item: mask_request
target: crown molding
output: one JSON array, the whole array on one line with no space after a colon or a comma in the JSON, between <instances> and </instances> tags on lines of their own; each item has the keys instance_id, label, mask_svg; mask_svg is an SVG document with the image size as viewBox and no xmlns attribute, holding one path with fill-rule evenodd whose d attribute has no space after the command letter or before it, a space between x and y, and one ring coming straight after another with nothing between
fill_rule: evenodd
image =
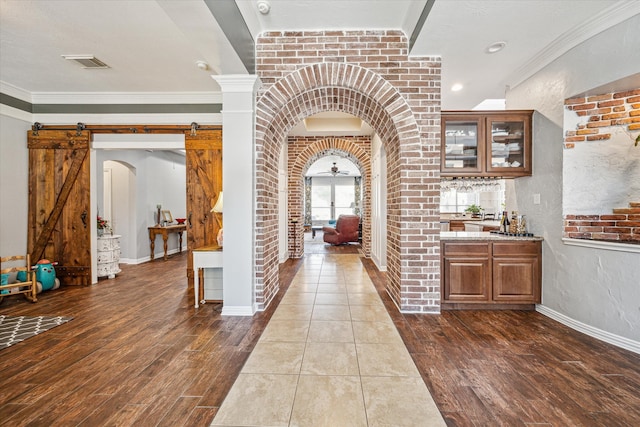
<instances>
[{"instance_id":1,"label":"crown molding","mask_svg":"<svg viewBox=\"0 0 640 427\"><path fill-rule=\"evenodd\" d=\"M21 100L27 102L32 103L31 93L23 89L17 87L6 82L0 81L0 92L10 96Z\"/></svg>"},{"instance_id":2,"label":"crown molding","mask_svg":"<svg viewBox=\"0 0 640 427\"><path fill-rule=\"evenodd\" d=\"M507 79L507 84L510 88L514 88L561 56L571 49L602 32L640 13L640 2L634 1L620 1L586 21L564 33L528 61L515 70Z\"/></svg>"},{"instance_id":3,"label":"crown molding","mask_svg":"<svg viewBox=\"0 0 640 427\"><path fill-rule=\"evenodd\" d=\"M7 105L0 104L0 115L9 117L31 123L34 121L32 113L17 109Z\"/></svg>"},{"instance_id":4,"label":"crown molding","mask_svg":"<svg viewBox=\"0 0 640 427\"><path fill-rule=\"evenodd\" d=\"M30 92L0 80L0 92L32 104L217 104L222 103L222 93L217 91L197 92Z\"/></svg>"},{"instance_id":5,"label":"crown molding","mask_svg":"<svg viewBox=\"0 0 640 427\"><path fill-rule=\"evenodd\" d=\"M107 93L103 92L35 92L31 94L33 104L210 104L222 102L222 94L219 92L111 92Z\"/></svg>"}]
</instances>

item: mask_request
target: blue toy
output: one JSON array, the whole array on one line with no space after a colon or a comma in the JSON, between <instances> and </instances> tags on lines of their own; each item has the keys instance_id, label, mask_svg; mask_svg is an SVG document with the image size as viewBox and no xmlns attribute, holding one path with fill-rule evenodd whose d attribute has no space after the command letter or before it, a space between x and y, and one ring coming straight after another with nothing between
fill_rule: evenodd
<instances>
[{"instance_id":1,"label":"blue toy","mask_svg":"<svg viewBox=\"0 0 640 427\"><path fill-rule=\"evenodd\" d=\"M58 263L52 263L45 259L38 261L35 267L36 275L36 281L40 283L42 287L42 290L50 290L55 288L56 282L56 277L54 265Z\"/></svg>"},{"instance_id":2,"label":"blue toy","mask_svg":"<svg viewBox=\"0 0 640 427\"><path fill-rule=\"evenodd\" d=\"M37 294L44 290L49 290L56 289L60 286L60 282L56 277L54 266L57 262L53 263L48 260L45 259L38 261L36 265L32 266L32 270L35 270L36 274L37 288ZM17 281L27 281L27 275L25 271L19 271L17 277Z\"/></svg>"}]
</instances>

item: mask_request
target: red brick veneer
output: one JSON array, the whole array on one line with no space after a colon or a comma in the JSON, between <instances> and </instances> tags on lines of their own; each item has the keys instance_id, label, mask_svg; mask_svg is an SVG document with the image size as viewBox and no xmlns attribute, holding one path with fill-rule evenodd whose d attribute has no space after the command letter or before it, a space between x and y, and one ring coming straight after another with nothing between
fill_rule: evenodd
<instances>
[{"instance_id":1,"label":"red brick veneer","mask_svg":"<svg viewBox=\"0 0 640 427\"><path fill-rule=\"evenodd\" d=\"M640 88L631 91L617 92L585 97L565 99L565 108L573 111L579 116L588 116L588 122L577 126L576 130L566 130L564 147L569 149L575 147L575 143L592 141L607 140L611 138L611 127L618 126L627 126L627 131L635 131L640 130Z\"/></svg>"},{"instance_id":2,"label":"red brick veneer","mask_svg":"<svg viewBox=\"0 0 640 427\"><path fill-rule=\"evenodd\" d=\"M640 214L605 214L601 215L565 215L564 220L564 237L593 240L616 241L622 243L635 243L640 244Z\"/></svg>"},{"instance_id":3,"label":"red brick veneer","mask_svg":"<svg viewBox=\"0 0 640 427\"><path fill-rule=\"evenodd\" d=\"M439 237L439 160L440 58L408 58L408 38L400 31L372 31L276 32L263 34L257 41L257 72L263 84L256 107L256 300L259 308L264 308L278 291L278 157L290 130L305 117L324 111L341 111L360 117L372 126L383 142L387 156L387 290L399 307L404 311L433 312L439 310L440 290ZM299 174L299 170L289 172Z\"/></svg>"}]
</instances>

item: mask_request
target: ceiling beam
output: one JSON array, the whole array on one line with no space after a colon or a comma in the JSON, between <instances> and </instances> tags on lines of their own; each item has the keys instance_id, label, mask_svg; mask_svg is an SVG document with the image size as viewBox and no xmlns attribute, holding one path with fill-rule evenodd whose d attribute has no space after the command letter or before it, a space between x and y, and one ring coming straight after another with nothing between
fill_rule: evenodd
<instances>
[{"instance_id":1,"label":"ceiling beam","mask_svg":"<svg viewBox=\"0 0 640 427\"><path fill-rule=\"evenodd\" d=\"M206 4L244 65L249 74L255 74L255 42L247 25L235 1L236 0L204 0Z\"/></svg>"}]
</instances>

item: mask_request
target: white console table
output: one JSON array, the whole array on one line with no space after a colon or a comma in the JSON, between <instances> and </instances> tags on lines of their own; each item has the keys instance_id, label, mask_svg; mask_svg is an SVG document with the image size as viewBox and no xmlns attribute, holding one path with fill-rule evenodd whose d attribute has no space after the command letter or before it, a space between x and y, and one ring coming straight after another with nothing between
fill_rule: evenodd
<instances>
[{"instance_id":1,"label":"white console table","mask_svg":"<svg viewBox=\"0 0 640 427\"><path fill-rule=\"evenodd\" d=\"M221 270L223 266L223 256L222 247L216 245L212 245L193 249L193 261L194 283L195 308L198 308L200 303L204 304L206 299L206 293L201 301L200 299L199 270L205 268L220 269L220 274L216 278L220 285L222 284L222 279Z\"/></svg>"}]
</instances>

